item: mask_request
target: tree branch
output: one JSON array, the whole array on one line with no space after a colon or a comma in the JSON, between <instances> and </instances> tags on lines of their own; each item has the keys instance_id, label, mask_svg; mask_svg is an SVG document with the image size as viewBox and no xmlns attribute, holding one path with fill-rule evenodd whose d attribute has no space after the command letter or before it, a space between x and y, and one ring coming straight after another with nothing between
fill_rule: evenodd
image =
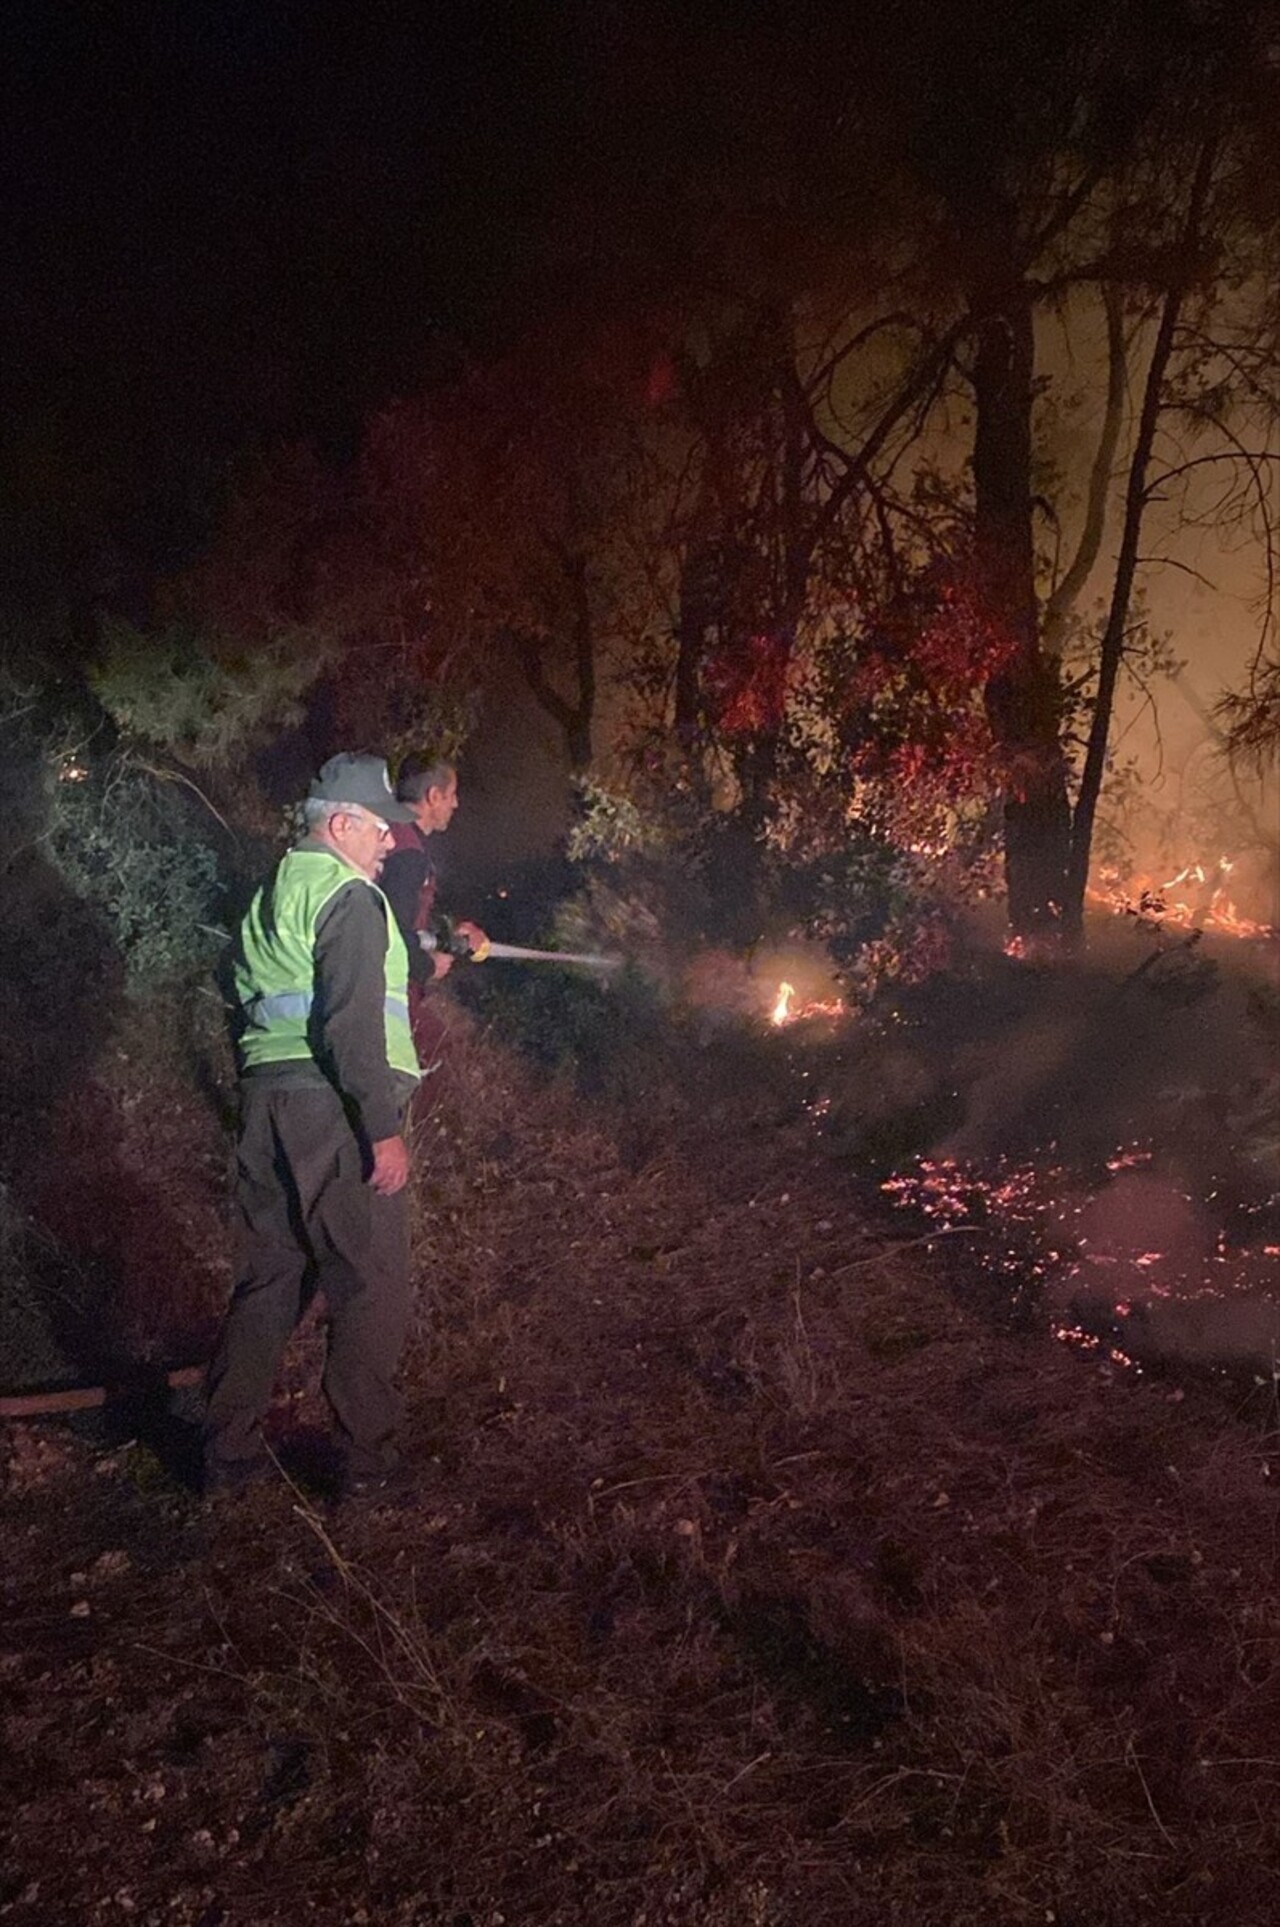
<instances>
[{"instance_id":1,"label":"tree branch","mask_svg":"<svg viewBox=\"0 0 1280 1927\"><path fill-rule=\"evenodd\" d=\"M918 318L900 311L878 319L857 332L845 345L836 351L807 378L803 385L809 395L827 384L841 362L880 333L892 327L903 327L920 334L923 330Z\"/></svg>"},{"instance_id":2,"label":"tree branch","mask_svg":"<svg viewBox=\"0 0 1280 1927\"><path fill-rule=\"evenodd\" d=\"M813 540L815 545L839 514L849 497L866 478L875 459L899 422L925 394L934 391L945 375L956 347L971 324L967 314L958 318L904 380L854 456L832 449L844 463L844 472L823 504L815 521Z\"/></svg>"},{"instance_id":3,"label":"tree branch","mask_svg":"<svg viewBox=\"0 0 1280 1927\"><path fill-rule=\"evenodd\" d=\"M1075 187L1064 198L1033 242L1029 259L1036 259L1051 242L1064 232L1086 203L1104 175L1104 168L1101 163L1087 170Z\"/></svg>"}]
</instances>

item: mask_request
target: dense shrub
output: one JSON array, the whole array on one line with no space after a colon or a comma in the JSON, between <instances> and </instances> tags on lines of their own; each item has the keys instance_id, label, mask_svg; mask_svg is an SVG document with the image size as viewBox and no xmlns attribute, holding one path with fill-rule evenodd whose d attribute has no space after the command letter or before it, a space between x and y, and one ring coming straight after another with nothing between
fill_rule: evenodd
<instances>
[{"instance_id":1,"label":"dense shrub","mask_svg":"<svg viewBox=\"0 0 1280 1927\"><path fill-rule=\"evenodd\" d=\"M125 752L114 752L98 763L63 761L55 783L49 813L48 849L70 888L90 911L99 913L108 928L131 988L142 990L207 971L225 935L218 919L221 901L218 853L192 820L192 810L174 785L160 780Z\"/></svg>"}]
</instances>

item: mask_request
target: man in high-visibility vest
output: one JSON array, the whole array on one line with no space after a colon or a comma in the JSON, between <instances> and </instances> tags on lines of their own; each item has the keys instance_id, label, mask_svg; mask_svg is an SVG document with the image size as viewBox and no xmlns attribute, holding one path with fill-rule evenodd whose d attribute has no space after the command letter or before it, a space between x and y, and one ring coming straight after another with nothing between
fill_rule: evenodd
<instances>
[{"instance_id":1,"label":"man in high-visibility vest","mask_svg":"<svg viewBox=\"0 0 1280 1927\"><path fill-rule=\"evenodd\" d=\"M204 1461L206 1491L235 1490L269 1466L260 1429L284 1347L313 1294L323 1293L330 1332L322 1386L339 1434L344 1495L376 1494L397 1474L400 1403L394 1382L409 1322L408 1153L402 1123L420 1074L407 1009L408 960L403 939L378 882L394 823L410 817L391 789L386 764L376 756L344 753L326 762L302 807L304 832L257 893L240 927L235 960L241 1105L236 1192L239 1243L237 1283L207 1379Z\"/></svg>"}]
</instances>

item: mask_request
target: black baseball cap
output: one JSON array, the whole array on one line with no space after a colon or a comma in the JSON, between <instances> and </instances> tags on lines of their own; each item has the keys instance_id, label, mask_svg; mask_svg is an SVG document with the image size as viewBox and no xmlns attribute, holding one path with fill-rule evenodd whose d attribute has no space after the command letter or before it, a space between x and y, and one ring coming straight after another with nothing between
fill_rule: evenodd
<instances>
[{"instance_id":1,"label":"black baseball cap","mask_svg":"<svg viewBox=\"0 0 1280 1927\"><path fill-rule=\"evenodd\" d=\"M370 754L342 753L329 759L320 770L309 791L309 798L361 807L389 822L411 822L414 812L396 799L385 759Z\"/></svg>"}]
</instances>

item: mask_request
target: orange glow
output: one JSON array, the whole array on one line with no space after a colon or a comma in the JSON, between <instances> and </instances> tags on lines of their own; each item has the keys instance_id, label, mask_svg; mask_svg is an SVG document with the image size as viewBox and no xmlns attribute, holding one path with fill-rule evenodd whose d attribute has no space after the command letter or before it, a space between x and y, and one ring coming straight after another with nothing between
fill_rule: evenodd
<instances>
[{"instance_id":1,"label":"orange glow","mask_svg":"<svg viewBox=\"0 0 1280 1927\"><path fill-rule=\"evenodd\" d=\"M1183 866L1173 878L1158 882L1142 874L1123 883L1114 868L1103 868L1087 893L1089 901L1119 914L1135 915L1157 923L1190 929L1205 929L1244 939L1274 935L1272 925L1242 916L1228 893L1228 884L1234 865L1225 855L1212 865L1194 861Z\"/></svg>"},{"instance_id":2,"label":"orange glow","mask_svg":"<svg viewBox=\"0 0 1280 1927\"><path fill-rule=\"evenodd\" d=\"M841 999L796 1001L797 993L793 984L783 981L780 985L770 1013L770 1022L777 1027L795 1022L819 1018L836 1019L847 1017L850 1009Z\"/></svg>"}]
</instances>

